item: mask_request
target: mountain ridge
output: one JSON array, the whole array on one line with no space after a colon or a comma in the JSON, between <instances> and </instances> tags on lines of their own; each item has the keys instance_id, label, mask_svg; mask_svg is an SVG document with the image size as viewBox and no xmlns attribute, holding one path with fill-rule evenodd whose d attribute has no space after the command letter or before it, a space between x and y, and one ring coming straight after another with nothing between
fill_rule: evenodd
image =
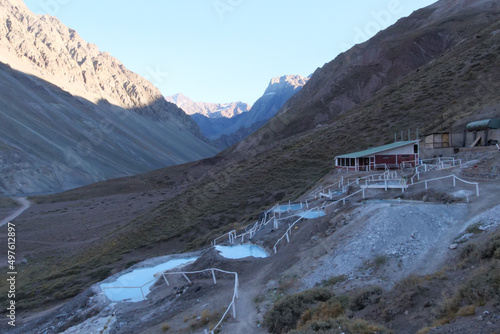
<instances>
[{"instance_id":1,"label":"mountain ridge","mask_svg":"<svg viewBox=\"0 0 500 334\"><path fill-rule=\"evenodd\" d=\"M200 114L209 118L231 118L235 116L250 111L248 110L252 107L248 104L240 101L228 103L217 103L195 102L180 92L171 96L164 97L167 101L175 104L187 114L192 116L194 114Z\"/></svg>"},{"instance_id":2,"label":"mountain ridge","mask_svg":"<svg viewBox=\"0 0 500 334\"><path fill-rule=\"evenodd\" d=\"M18 0L15 5L8 0L0 0L0 18L2 23L0 27L0 59L14 69L24 73L39 77L59 87L75 96L82 97L94 103L105 100L112 104L128 109L135 109L140 110L141 114L156 119L163 119L174 123L181 129L186 129L201 138L203 137L194 122L172 103L158 104L162 97L160 91L151 83L137 74L129 70L118 60L106 52L101 52L96 45L83 40L74 29L68 28L56 18L48 15L34 15L22 2Z\"/></svg>"},{"instance_id":3,"label":"mountain ridge","mask_svg":"<svg viewBox=\"0 0 500 334\"><path fill-rule=\"evenodd\" d=\"M81 39L75 30L67 27L54 17L32 14L21 1L0 0L0 107L0 120L2 124L0 143L0 191L8 195L59 191L103 180L107 178L137 174L159 168L208 157L218 152L202 134L197 124L177 106L166 101L154 85L125 67L121 62Z\"/></svg>"},{"instance_id":4,"label":"mountain ridge","mask_svg":"<svg viewBox=\"0 0 500 334\"><path fill-rule=\"evenodd\" d=\"M416 11L408 17L401 19L393 25L382 31L366 42L358 44L315 71L308 82L301 91L290 99L270 122L258 131L271 133L274 141L283 140L336 121L337 118L360 103L367 100L383 88L396 83L406 76L418 70L422 66L445 53L454 46L460 44L466 35L474 31L479 31L498 14L499 7L497 1L485 0L478 3L472 2L467 14L460 13L460 8L470 3L463 0L447 3L446 8L452 13L442 10L436 11L443 5L442 1ZM258 148L251 142L258 143L254 140L244 140L232 149L246 151ZM490 10L486 15L477 15L486 7ZM454 26L461 23L465 25L459 30L455 30ZM399 129L392 129L392 133L401 131Z\"/></svg>"},{"instance_id":5,"label":"mountain ridge","mask_svg":"<svg viewBox=\"0 0 500 334\"><path fill-rule=\"evenodd\" d=\"M217 118L212 118L199 114L195 114L191 115L200 127L204 135L215 142L219 148L226 148L240 141L258 129L274 116L287 100L299 91L308 80L308 78L298 75L285 75L271 79L263 94L253 105L249 111L235 116L229 119Z\"/></svg>"}]
</instances>

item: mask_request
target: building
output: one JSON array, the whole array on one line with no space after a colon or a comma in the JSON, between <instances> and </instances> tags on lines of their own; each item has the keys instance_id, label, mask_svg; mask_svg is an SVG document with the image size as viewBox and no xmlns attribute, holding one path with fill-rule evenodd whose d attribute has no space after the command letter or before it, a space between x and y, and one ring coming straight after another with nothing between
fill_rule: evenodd
<instances>
[{"instance_id":1,"label":"building","mask_svg":"<svg viewBox=\"0 0 500 334\"><path fill-rule=\"evenodd\" d=\"M449 132L440 132L438 133L433 133L426 135L424 141L425 145L425 149L434 149L449 148L451 147L450 143L450 139L451 137Z\"/></svg>"},{"instance_id":2,"label":"building","mask_svg":"<svg viewBox=\"0 0 500 334\"><path fill-rule=\"evenodd\" d=\"M351 171L365 171L378 169L397 168L401 166L413 166L418 165L419 159L419 140L411 140L409 141L402 141L368 149L363 151L337 156L335 159L335 164L336 168Z\"/></svg>"},{"instance_id":3,"label":"building","mask_svg":"<svg viewBox=\"0 0 500 334\"><path fill-rule=\"evenodd\" d=\"M485 146L494 145L498 143L500 138L500 119L484 119L467 124L466 128L469 134L466 139L466 145L470 147L481 146Z\"/></svg>"}]
</instances>

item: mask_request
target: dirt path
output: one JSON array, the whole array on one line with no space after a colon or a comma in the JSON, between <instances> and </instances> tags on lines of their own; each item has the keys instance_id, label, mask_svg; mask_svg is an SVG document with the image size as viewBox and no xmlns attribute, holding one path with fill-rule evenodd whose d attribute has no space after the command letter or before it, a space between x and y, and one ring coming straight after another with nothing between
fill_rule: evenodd
<instances>
[{"instance_id":1,"label":"dirt path","mask_svg":"<svg viewBox=\"0 0 500 334\"><path fill-rule=\"evenodd\" d=\"M17 198L13 198L22 206L12 213L12 214L0 221L0 226L4 225L18 217L20 215L27 209L31 206L31 203L24 197L21 197Z\"/></svg>"},{"instance_id":2,"label":"dirt path","mask_svg":"<svg viewBox=\"0 0 500 334\"><path fill-rule=\"evenodd\" d=\"M239 289L239 297L236 302L236 319L230 321L222 326L221 334L228 334L232 333L245 334L250 334L269 333L259 325L262 320L257 307L256 298L262 291L265 282L264 278L268 274L269 266L264 266L253 272L254 276L245 278L240 284Z\"/></svg>"}]
</instances>

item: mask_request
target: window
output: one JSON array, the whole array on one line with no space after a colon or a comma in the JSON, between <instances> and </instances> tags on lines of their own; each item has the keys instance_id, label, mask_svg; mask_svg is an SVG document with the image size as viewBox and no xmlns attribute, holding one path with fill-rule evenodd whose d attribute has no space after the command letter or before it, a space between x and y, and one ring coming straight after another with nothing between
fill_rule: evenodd
<instances>
[{"instance_id":1,"label":"window","mask_svg":"<svg viewBox=\"0 0 500 334\"><path fill-rule=\"evenodd\" d=\"M414 147L414 153L417 154L418 154L418 144L415 144Z\"/></svg>"}]
</instances>

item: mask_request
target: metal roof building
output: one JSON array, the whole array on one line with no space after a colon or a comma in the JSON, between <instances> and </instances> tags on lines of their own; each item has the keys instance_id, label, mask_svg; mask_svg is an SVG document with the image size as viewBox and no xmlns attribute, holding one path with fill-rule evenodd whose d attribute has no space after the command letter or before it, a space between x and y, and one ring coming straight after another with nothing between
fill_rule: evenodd
<instances>
[{"instance_id":1,"label":"metal roof building","mask_svg":"<svg viewBox=\"0 0 500 334\"><path fill-rule=\"evenodd\" d=\"M344 169L350 171L365 171L379 169L398 168L402 165L409 166L413 166L418 165L419 157L419 140L413 140L409 141L401 141L352 153L337 156L335 159L335 166L339 169Z\"/></svg>"},{"instance_id":2,"label":"metal roof building","mask_svg":"<svg viewBox=\"0 0 500 334\"><path fill-rule=\"evenodd\" d=\"M473 122L467 124L467 130L470 131L479 131L491 129L500 129L500 119L484 119L486 120L481 120Z\"/></svg>"}]
</instances>

